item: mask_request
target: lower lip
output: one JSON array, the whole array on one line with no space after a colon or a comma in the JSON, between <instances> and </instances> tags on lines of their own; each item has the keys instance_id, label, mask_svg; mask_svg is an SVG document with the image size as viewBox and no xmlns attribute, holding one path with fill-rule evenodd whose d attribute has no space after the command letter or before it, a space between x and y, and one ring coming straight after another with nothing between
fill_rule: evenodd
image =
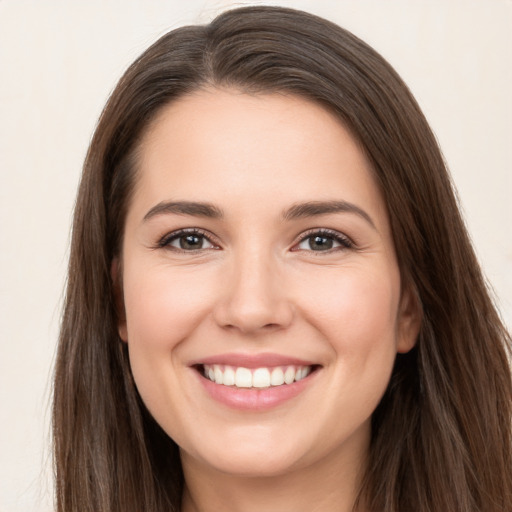
<instances>
[{"instance_id":1,"label":"lower lip","mask_svg":"<svg viewBox=\"0 0 512 512\"><path fill-rule=\"evenodd\" d=\"M223 404L235 409L258 411L269 409L280 405L295 397L305 390L312 382L318 372L318 370L311 373L306 377L291 384L259 389L253 388L239 388L217 384L206 378L196 371L201 383L211 398Z\"/></svg>"}]
</instances>

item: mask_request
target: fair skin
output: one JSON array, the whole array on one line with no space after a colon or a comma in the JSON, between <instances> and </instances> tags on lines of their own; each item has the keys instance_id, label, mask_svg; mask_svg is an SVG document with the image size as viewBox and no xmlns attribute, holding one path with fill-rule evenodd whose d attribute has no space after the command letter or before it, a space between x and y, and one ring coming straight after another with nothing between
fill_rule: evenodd
<instances>
[{"instance_id":1,"label":"fair skin","mask_svg":"<svg viewBox=\"0 0 512 512\"><path fill-rule=\"evenodd\" d=\"M124 315L119 324L119 334L128 345L132 370L140 395L157 422L179 444L186 483L183 501L183 512L351 511L368 452L371 415L387 387L396 353L409 351L415 343L419 319L412 295L402 288L385 204L371 174L369 164L345 127L321 106L291 95L250 95L232 90L206 89L181 98L163 109L144 135L140 148L139 171L127 215L121 261L114 262L114 275L121 265ZM225 381L230 370L249 377L249 383ZM282 383L285 372L294 372L297 382Z\"/></svg>"}]
</instances>

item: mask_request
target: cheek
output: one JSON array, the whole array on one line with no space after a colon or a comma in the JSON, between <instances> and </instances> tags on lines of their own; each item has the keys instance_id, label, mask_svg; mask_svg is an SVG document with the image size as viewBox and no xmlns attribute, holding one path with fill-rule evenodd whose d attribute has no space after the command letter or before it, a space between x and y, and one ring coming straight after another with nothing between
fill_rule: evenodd
<instances>
[{"instance_id":1,"label":"cheek","mask_svg":"<svg viewBox=\"0 0 512 512\"><path fill-rule=\"evenodd\" d=\"M132 260L125 268L123 278L127 331L127 339L132 372L139 391L149 409L157 408L160 401L165 400L166 381L172 380L175 385L183 369L179 359L180 347L204 318L207 313L215 283L212 276L209 278L191 268L183 269L174 269L164 263L152 265Z\"/></svg>"},{"instance_id":2,"label":"cheek","mask_svg":"<svg viewBox=\"0 0 512 512\"><path fill-rule=\"evenodd\" d=\"M366 267L359 267L332 272L323 276L316 275L311 283L303 283L316 293L309 295L307 306L303 309L309 312L309 321L328 338L335 351L364 353L365 349L369 350L376 349L382 345L394 347L396 332L396 321L399 298L399 273L392 268L385 271Z\"/></svg>"},{"instance_id":3,"label":"cheek","mask_svg":"<svg viewBox=\"0 0 512 512\"><path fill-rule=\"evenodd\" d=\"M326 369L332 377L326 395L333 397L325 401L323 408L326 417L336 410L335 417L343 416L350 423L351 417L355 425L371 415L381 398L388 384L396 355L396 321L399 298L400 281L398 272L392 267L374 268L367 265L337 270L330 275L322 277L317 275L309 288L317 290L303 310L308 310L308 320L321 335L331 354L329 365Z\"/></svg>"},{"instance_id":4,"label":"cheek","mask_svg":"<svg viewBox=\"0 0 512 512\"><path fill-rule=\"evenodd\" d=\"M132 260L124 269L123 280L130 364L134 379L144 403L159 423L174 427L168 431L175 434L176 423L174 419L179 416L178 411L186 410L187 390L181 388L184 370L183 363L180 359L180 346L187 346L187 341L198 325L208 314L216 284L215 277L193 269L175 269L165 264L150 265Z\"/></svg>"},{"instance_id":5,"label":"cheek","mask_svg":"<svg viewBox=\"0 0 512 512\"><path fill-rule=\"evenodd\" d=\"M354 424L358 424L373 413L388 385L396 355L396 322L399 299L399 275L393 268L378 272L367 267L348 272L336 279L331 279L328 292L322 295L322 300L318 301L314 316L317 318L316 327L328 342L333 356L331 388L327 393L333 396L332 402L326 403L326 415L330 409L336 411L335 417L344 417L348 423L353 419Z\"/></svg>"},{"instance_id":6,"label":"cheek","mask_svg":"<svg viewBox=\"0 0 512 512\"><path fill-rule=\"evenodd\" d=\"M182 270L174 270L164 265L158 265L152 268L143 265L139 265L142 271L127 269L124 278L124 293L129 343L146 346L148 350L167 350L182 341L204 317L206 311L210 304L216 280L214 275L205 276L203 272L195 272L193 268Z\"/></svg>"}]
</instances>

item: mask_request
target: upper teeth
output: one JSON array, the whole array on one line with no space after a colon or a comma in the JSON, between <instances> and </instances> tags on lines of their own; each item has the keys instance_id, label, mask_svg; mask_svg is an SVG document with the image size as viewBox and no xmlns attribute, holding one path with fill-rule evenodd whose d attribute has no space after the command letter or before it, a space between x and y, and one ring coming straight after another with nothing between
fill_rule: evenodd
<instances>
[{"instance_id":1,"label":"upper teeth","mask_svg":"<svg viewBox=\"0 0 512 512\"><path fill-rule=\"evenodd\" d=\"M312 366L289 366L268 368L264 367L251 370L243 367L236 367L214 364L216 365L204 365L204 375L210 380L218 384L229 386L235 386L241 388L264 388L272 386L279 386L285 384L290 384L306 377L311 372Z\"/></svg>"}]
</instances>

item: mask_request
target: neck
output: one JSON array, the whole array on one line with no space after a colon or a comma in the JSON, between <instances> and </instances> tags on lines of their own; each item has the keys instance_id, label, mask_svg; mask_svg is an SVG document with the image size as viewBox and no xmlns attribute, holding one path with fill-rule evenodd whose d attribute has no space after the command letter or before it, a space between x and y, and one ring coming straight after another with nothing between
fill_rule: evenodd
<instances>
[{"instance_id":1,"label":"neck","mask_svg":"<svg viewBox=\"0 0 512 512\"><path fill-rule=\"evenodd\" d=\"M365 463L359 453L350 453L347 457L340 457L339 453L330 454L317 463L279 475L269 476L248 476L234 475L219 471L182 452L182 461L185 477L185 488L182 505L182 512L288 512L292 510L296 512L363 512L354 506L358 492Z\"/></svg>"}]
</instances>

